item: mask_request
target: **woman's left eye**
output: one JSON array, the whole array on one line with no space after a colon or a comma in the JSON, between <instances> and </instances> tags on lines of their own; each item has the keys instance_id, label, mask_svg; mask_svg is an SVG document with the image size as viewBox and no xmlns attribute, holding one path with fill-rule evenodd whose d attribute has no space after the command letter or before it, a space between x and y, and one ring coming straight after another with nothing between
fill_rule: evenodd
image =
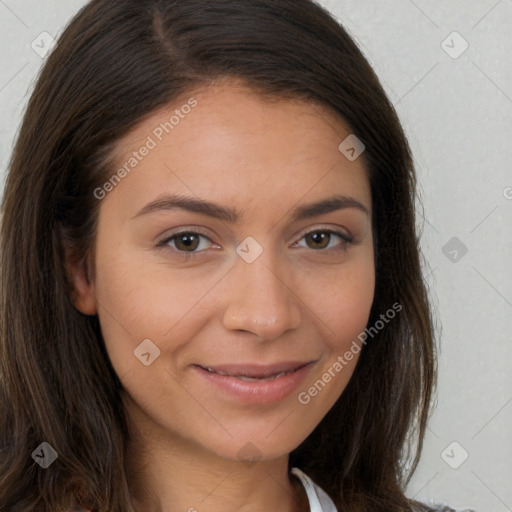
<instances>
[{"instance_id":1,"label":"woman's left eye","mask_svg":"<svg viewBox=\"0 0 512 512\"><path fill-rule=\"evenodd\" d=\"M316 250L320 249L324 252L329 252L332 250L342 250L346 248L346 246L353 242L352 237L342 232L339 232L327 229L322 229L309 232L301 238L312 242L318 246L316 247L309 247ZM329 246L332 241L333 236L337 237L343 241L341 243ZM324 243L327 242L327 245Z\"/></svg>"},{"instance_id":2,"label":"woman's left eye","mask_svg":"<svg viewBox=\"0 0 512 512\"><path fill-rule=\"evenodd\" d=\"M208 243L201 248L201 238L212 243L211 239L207 236L201 233L193 231L183 231L174 234L157 243L157 247L170 246L175 251L179 253L180 256L185 258L193 256L207 249ZM326 252L341 250L345 249L347 245L351 244L353 241L352 237L343 232L339 232L327 229L319 229L306 233L300 240L305 240L306 244L312 243L313 247L309 246L309 248ZM332 245L333 236L341 239L341 243ZM296 243L294 246L305 247Z\"/></svg>"}]
</instances>

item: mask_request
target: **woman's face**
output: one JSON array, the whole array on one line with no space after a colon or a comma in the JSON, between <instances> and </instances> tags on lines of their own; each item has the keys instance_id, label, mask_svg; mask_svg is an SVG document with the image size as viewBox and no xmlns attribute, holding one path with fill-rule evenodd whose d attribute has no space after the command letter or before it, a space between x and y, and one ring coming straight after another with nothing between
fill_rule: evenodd
<instances>
[{"instance_id":1,"label":"woman's face","mask_svg":"<svg viewBox=\"0 0 512 512\"><path fill-rule=\"evenodd\" d=\"M297 101L267 102L254 92L230 81L191 93L147 119L120 142L115 155L117 177L95 194L101 199L95 257L95 280L82 280L76 306L87 314L98 314L108 354L126 392L126 407L141 431L173 446L186 444L231 459L269 459L287 454L298 446L323 418L347 386L359 356L358 334L366 328L374 293L374 272L370 189L362 158L348 160L337 147L351 133L338 117L320 107ZM345 206L330 199L349 198ZM315 208L310 205L327 202Z\"/></svg>"}]
</instances>

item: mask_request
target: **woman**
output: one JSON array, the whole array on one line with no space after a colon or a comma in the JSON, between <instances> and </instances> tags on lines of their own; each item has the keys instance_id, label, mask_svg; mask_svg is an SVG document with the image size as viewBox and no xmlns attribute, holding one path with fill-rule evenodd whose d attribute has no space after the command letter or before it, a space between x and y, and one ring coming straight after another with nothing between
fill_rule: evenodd
<instances>
[{"instance_id":1,"label":"woman","mask_svg":"<svg viewBox=\"0 0 512 512\"><path fill-rule=\"evenodd\" d=\"M45 65L28 106L7 177L3 207L2 242L2 314L0 398L7 409L1 420L0 510L91 510L114 512L196 510L379 511L432 510L404 495L404 489L418 463L435 381L435 347L414 222L415 176L409 147L394 110L367 61L341 26L325 11L310 0L119 0L93 0L71 21Z\"/></svg>"}]
</instances>

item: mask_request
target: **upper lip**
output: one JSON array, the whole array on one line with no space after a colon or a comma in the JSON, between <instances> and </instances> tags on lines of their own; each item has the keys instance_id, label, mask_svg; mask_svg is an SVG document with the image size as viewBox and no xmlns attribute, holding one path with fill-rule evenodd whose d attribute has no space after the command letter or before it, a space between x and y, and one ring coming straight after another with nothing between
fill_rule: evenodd
<instances>
[{"instance_id":1,"label":"upper lip","mask_svg":"<svg viewBox=\"0 0 512 512\"><path fill-rule=\"evenodd\" d=\"M247 364L236 364L210 365L196 365L206 370L231 376L241 376L257 378L263 378L272 376L284 372L291 372L300 368L313 362L314 361L286 361L277 363L263 365Z\"/></svg>"}]
</instances>

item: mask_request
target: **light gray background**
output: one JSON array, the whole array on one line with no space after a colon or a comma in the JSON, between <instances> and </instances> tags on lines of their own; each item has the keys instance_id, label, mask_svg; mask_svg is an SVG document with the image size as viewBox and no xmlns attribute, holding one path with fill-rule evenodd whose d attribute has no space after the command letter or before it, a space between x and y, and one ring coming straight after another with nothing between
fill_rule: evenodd
<instances>
[{"instance_id":1,"label":"light gray background","mask_svg":"<svg viewBox=\"0 0 512 512\"><path fill-rule=\"evenodd\" d=\"M425 272L439 327L440 348L438 406L430 422L421 463L407 490L408 496L427 502L445 502L456 508L471 507L480 512L512 511L512 440L510 435L512 419L512 280L511 276L512 224L512 0L413 0L322 0L322 4L330 9L351 33L375 69L397 109L406 130L416 159L424 216L417 220L422 232L421 242L426 261ZM13 142L26 102L43 59L31 47L34 40L43 53L45 32L57 38L67 22L86 2L82 0L0 0L0 38L2 50L0 84L0 166L3 181ZM457 31L470 47L459 56L465 42L452 33Z\"/></svg>"}]
</instances>

